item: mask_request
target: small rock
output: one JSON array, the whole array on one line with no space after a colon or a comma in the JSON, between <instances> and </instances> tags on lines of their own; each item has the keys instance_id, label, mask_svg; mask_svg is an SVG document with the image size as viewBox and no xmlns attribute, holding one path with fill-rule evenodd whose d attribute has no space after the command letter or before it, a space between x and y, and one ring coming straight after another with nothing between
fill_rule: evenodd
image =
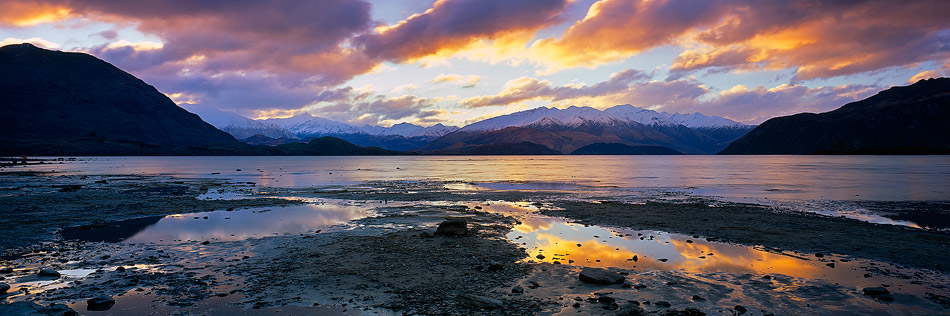
<instances>
[{"instance_id":1,"label":"small rock","mask_svg":"<svg viewBox=\"0 0 950 316\"><path fill-rule=\"evenodd\" d=\"M464 220L448 220L439 224L439 225L434 235L449 236L466 236L468 232L467 229L467 222Z\"/></svg>"},{"instance_id":2,"label":"small rock","mask_svg":"<svg viewBox=\"0 0 950 316\"><path fill-rule=\"evenodd\" d=\"M61 275L58 271L50 269L41 269L38 273L39 276L50 277L58 278L62 276Z\"/></svg>"},{"instance_id":3,"label":"small rock","mask_svg":"<svg viewBox=\"0 0 950 316\"><path fill-rule=\"evenodd\" d=\"M9 267L3 267L5 268L0 268L0 273L7 274L8 274L13 272L13 268Z\"/></svg>"},{"instance_id":4,"label":"small rock","mask_svg":"<svg viewBox=\"0 0 950 316\"><path fill-rule=\"evenodd\" d=\"M522 294L524 291L523 287L516 285L511 289L511 293L516 294Z\"/></svg>"},{"instance_id":5,"label":"small rock","mask_svg":"<svg viewBox=\"0 0 950 316\"><path fill-rule=\"evenodd\" d=\"M504 305L502 301L495 299L487 297L467 294L461 294L457 297L461 303L474 307L482 309L503 309Z\"/></svg>"},{"instance_id":6,"label":"small rock","mask_svg":"<svg viewBox=\"0 0 950 316\"><path fill-rule=\"evenodd\" d=\"M613 298L609 296L601 296L597 298L597 302L604 304L611 304L616 302L617 301Z\"/></svg>"},{"instance_id":7,"label":"small rock","mask_svg":"<svg viewBox=\"0 0 950 316\"><path fill-rule=\"evenodd\" d=\"M631 258L632 260L632 261L636 262L638 261L638 257L639 256L635 255Z\"/></svg>"},{"instance_id":8,"label":"small rock","mask_svg":"<svg viewBox=\"0 0 950 316\"><path fill-rule=\"evenodd\" d=\"M544 255L540 254L539 253L536 257L537 259L542 260L546 258Z\"/></svg>"},{"instance_id":9,"label":"small rock","mask_svg":"<svg viewBox=\"0 0 950 316\"><path fill-rule=\"evenodd\" d=\"M639 283L633 286L636 289L640 289L647 288L648 286L642 283Z\"/></svg>"},{"instance_id":10,"label":"small rock","mask_svg":"<svg viewBox=\"0 0 950 316\"><path fill-rule=\"evenodd\" d=\"M863 289L863 294L865 295L875 297L873 296L878 296L886 294L889 294L889 292L886 288L882 287L869 287Z\"/></svg>"},{"instance_id":11,"label":"small rock","mask_svg":"<svg viewBox=\"0 0 950 316\"><path fill-rule=\"evenodd\" d=\"M106 295L103 295L87 300L87 310L94 311L104 311L108 310L115 304L115 300L110 297Z\"/></svg>"},{"instance_id":12,"label":"small rock","mask_svg":"<svg viewBox=\"0 0 950 316\"><path fill-rule=\"evenodd\" d=\"M828 266L832 268L835 268L835 263L833 262L829 263L827 263L826 266Z\"/></svg>"},{"instance_id":13,"label":"small rock","mask_svg":"<svg viewBox=\"0 0 950 316\"><path fill-rule=\"evenodd\" d=\"M581 304L578 302L576 302L572 304L572 307L577 308L581 307Z\"/></svg>"},{"instance_id":14,"label":"small rock","mask_svg":"<svg viewBox=\"0 0 950 316\"><path fill-rule=\"evenodd\" d=\"M503 270L504 269L504 265L499 263L491 263L488 267L488 271L494 272Z\"/></svg>"},{"instance_id":15,"label":"small rock","mask_svg":"<svg viewBox=\"0 0 950 316\"><path fill-rule=\"evenodd\" d=\"M824 257L825 256L821 253L817 253L816 252L815 257L820 258Z\"/></svg>"},{"instance_id":16,"label":"small rock","mask_svg":"<svg viewBox=\"0 0 950 316\"><path fill-rule=\"evenodd\" d=\"M702 297L697 295L694 295L690 298L694 301L705 301L706 299Z\"/></svg>"},{"instance_id":17,"label":"small rock","mask_svg":"<svg viewBox=\"0 0 950 316\"><path fill-rule=\"evenodd\" d=\"M660 307L670 307L673 305L667 301L657 301L653 303L655 304L653 305Z\"/></svg>"},{"instance_id":18,"label":"small rock","mask_svg":"<svg viewBox=\"0 0 950 316\"><path fill-rule=\"evenodd\" d=\"M124 266L120 266L116 268L115 271L119 272L123 272L127 270L126 269Z\"/></svg>"},{"instance_id":19,"label":"small rock","mask_svg":"<svg viewBox=\"0 0 950 316\"><path fill-rule=\"evenodd\" d=\"M4 294L7 293L8 290L10 290L11 286L7 284L3 283L0 283L0 294Z\"/></svg>"},{"instance_id":20,"label":"small rock","mask_svg":"<svg viewBox=\"0 0 950 316\"><path fill-rule=\"evenodd\" d=\"M529 288L531 289L535 289L541 287L541 285L536 281L533 280L529 281Z\"/></svg>"},{"instance_id":21,"label":"small rock","mask_svg":"<svg viewBox=\"0 0 950 316\"><path fill-rule=\"evenodd\" d=\"M625 278L621 275L604 269L590 268L585 268L580 272L579 277L580 281L584 283L608 285L613 284L619 284L624 282Z\"/></svg>"},{"instance_id":22,"label":"small rock","mask_svg":"<svg viewBox=\"0 0 950 316\"><path fill-rule=\"evenodd\" d=\"M658 261L662 262L666 262L669 260L665 258L661 258L656 260L658 260Z\"/></svg>"},{"instance_id":23,"label":"small rock","mask_svg":"<svg viewBox=\"0 0 950 316\"><path fill-rule=\"evenodd\" d=\"M619 308L616 315L621 316L642 316L647 315L645 311L639 306L639 303L633 304L635 303L629 303Z\"/></svg>"},{"instance_id":24,"label":"small rock","mask_svg":"<svg viewBox=\"0 0 950 316\"><path fill-rule=\"evenodd\" d=\"M748 310L744 306L740 305L736 305L733 309L737 314L737 315L741 315L746 313Z\"/></svg>"}]
</instances>

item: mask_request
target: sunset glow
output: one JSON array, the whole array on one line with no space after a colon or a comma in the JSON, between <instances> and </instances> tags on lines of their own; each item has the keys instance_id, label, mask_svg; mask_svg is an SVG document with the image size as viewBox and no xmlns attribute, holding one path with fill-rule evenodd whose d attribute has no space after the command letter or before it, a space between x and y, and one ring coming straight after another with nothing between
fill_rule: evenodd
<instances>
[{"instance_id":1,"label":"sunset glow","mask_svg":"<svg viewBox=\"0 0 950 316\"><path fill-rule=\"evenodd\" d=\"M252 118L271 118L306 113L352 124L390 125L400 123L464 125L482 119L540 106L589 106L602 109L623 103L661 111L717 115L754 125L772 117L807 111L827 111L885 88L927 78L950 75L950 54L945 47L950 35L950 5L944 1L876 1L812 3L803 1L757 2L723 0L696 2L675 0L479 1L464 0L396 1L333 0L314 3L284 0L245 2L131 2L46 0L40 1L4 0L0 21L0 40L5 44L28 42L47 48L90 53L140 77L180 103L234 112Z\"/></svg>"}]
</instances>

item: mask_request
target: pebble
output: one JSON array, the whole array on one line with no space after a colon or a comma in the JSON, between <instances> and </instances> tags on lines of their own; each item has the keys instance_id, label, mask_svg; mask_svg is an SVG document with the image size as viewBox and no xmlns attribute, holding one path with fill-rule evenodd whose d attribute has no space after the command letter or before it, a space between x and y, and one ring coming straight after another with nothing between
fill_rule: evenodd
<instances>
[{"instance_id":1,"label":"pebble","mask_svg":"<svg viewBox=\"0 0 950 316\"><path fill-rule=\"evenodd\" d=\"M38 272L38 276L51 277L57 278L61 277L61 275L58 271L50 269L43 269Z\"/></svg>"}]
</instances>

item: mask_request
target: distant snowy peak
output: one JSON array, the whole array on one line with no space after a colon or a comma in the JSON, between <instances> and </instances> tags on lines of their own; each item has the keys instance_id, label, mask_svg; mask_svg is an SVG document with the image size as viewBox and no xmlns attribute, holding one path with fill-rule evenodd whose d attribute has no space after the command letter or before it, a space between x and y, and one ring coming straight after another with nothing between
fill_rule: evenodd
<instances>
[{"instance_id":1,"label":"distant snowy peak","mask_svg":"<svg viewBox=\"0 0 950 316\"><path fill-rule=\"evenodd\" d=\"M306 114L282 119L268 119L267 122L272 122L285 128L301 137L336 135L364 134L376 136L385 136L396 135L406 137L412 137L425 136L438 137L459 129L457 127L438 124L428 127L423 127L418 125L407 123L401 123L389 127L373 126L367 125L360 127L353 126L348 124Z\"/></svg>"},{"instance_id":2,"label":"distant snowy peak","mask_svg":"<svg viewBox=\"0 0 950 316\"><path fill-rule=\"evenodd\" d=\"M564 109L541 107L492 118L477 122L459 129L464 132L472 132L498 130L508 127L520 127L532 125L549 125L578 126L584 124L616 124L634 122L649 125L681 125L692 128L742 127L747 125L721 117L709 116L698 113L685 114L661 112L639 108L631 105L619 105L601 111L590 107L579 107L573 106Z\"/></svg>"},{"instance_id":3,"label":"distant snowy peak","mask_svg":"<svg viewBox=\"0 0 950 316\"><path fill-rule=\"evenodd\" d=\"M238 139L244 139L258 134L273 138L297 138L293 133L276 124L263 121L253 120L232 112L222 111L217 109L192 105L185 105L189 111L199 115L205 121L217 128L232 135Z\"/></svg>"}]
</instances>

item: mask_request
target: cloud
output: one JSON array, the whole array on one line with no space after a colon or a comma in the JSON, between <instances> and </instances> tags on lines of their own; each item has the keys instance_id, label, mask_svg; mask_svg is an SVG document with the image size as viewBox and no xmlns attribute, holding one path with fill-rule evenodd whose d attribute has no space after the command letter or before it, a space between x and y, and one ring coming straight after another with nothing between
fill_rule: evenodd
<instances>
[{"instance_id":1,"label":"cloud","mask_svg":"<svg viewBox=\"0 0 950 316\"><path fill-rule=\"evenodd\" d=\"M607 80L591 85L569 85L553 86L550 81L527 77L518 78L507 82L498 94L473 97L461 100L458 104L471 108L493 106L506 106L510 108L520 108L521 103L530 100L548 101L550 106L565 107L573 105L605 108L620 104L629 104L639 107L662 111L686 113L700 112L709 115L721 116L738 121L755 124L772 117L803 112L824 112L867 97L884 88L876 85L857 85L826 86L811 88L803 85L785 84L770 88L760 86L749 89L741 84L718 93L692 78L662 81L652 80L650 76L635 70L626 70L611 75Z\"/></svg>"},{"instance_id":2,"label":"cloud","mask_svg":"<svg viewBox=\"0 0 950 316\"><path fill-rule=\"evenodd\" d=\"M665 45L675 45L685 48L670 67L675 73L702 70L726 71L794 68L796 81L856 74L892 67L950 58L950 21L944 12L950 12L950 2L939 0L901 2L880 0L864 1L816 1L804 0L782 1L716 0L705 1L671 0L644 1L628 0L601 0L591 6L586 17L572 25L561 37L542 39L532 44L532 49L538 57L537 62L553 70L582 66L592 67L623 59L640 52Z\"/></svg>"},{"instance_id":3,"label":"cloud","mask_svg":"<svg viewBox=\"0 0 950 316\"><path fill-rule=\"evenodd\" d=\"M502 91L495 95L471 97L462 100L458 103L469 108L506 105L534 99L545 99L556 101L575 99L581 97L602 96L620 93L626 91L632 82L650 77L636 70L625 70L612 74L606 81L590 86L580 86L568 85L553 87L550 81L526 77L521 77L508 81L503 87Z\"/></svg>"},{"instance_id":4,"label":"cloud","mask_svg":"<svg viewBox=\"0 0 950 316\"><path fill-rule=\"evenodd\" d=\"M36 46L45 48L50 49L58 49L62 46L60 44L52 42L39 38L34 37L34 38L21 39L17 38L6 38L0 41L0 46L3 46L13 44L30 43Z\"/></svg>"},{"instance_id":5,"label":"cloud","mask_svg":"<svg viewBox=\"0 0 950 316\"><path fill-rule=\"evenodd\" d=\"M416 14L394 25L379 27L376 32L358 36L354 41L358 46L362 47L367 55L383 60L395 62L404 62L436 54L461 50L481 39L490 39L501 38L508 34L528 31L532 32L544 27L553 25L561 21L560 15L570 2L565 0L524 0L520 1L498 0L439 0L434 3L433 7L420 14Z\"/></svg>"},{"instance_id":6,"label":"cloud","mask_svg":"<svg viewBox=\"0 0 950 316\"><path fill-rule=\"evenodd\" d=\"M457 74L439 74L432 80L428 82L431 84L450 83L459 85L463 88L471 88L476 86L480 82L482 78L476 75L469 75L465 76Z\"/></svg>"},{"instance_id":7,"label":"cloud","mask_svg":"<svg viewBox=\"0 0 950 316\"><path fill-rule=\"evenodd\" d=\"M914 83L920 80L933 78L940 77L940 75L938 71L934 70L928 70L926 71L922 71L918 73L911 77L908 81L908 83Z\"/></svg>"}]
</instances>

